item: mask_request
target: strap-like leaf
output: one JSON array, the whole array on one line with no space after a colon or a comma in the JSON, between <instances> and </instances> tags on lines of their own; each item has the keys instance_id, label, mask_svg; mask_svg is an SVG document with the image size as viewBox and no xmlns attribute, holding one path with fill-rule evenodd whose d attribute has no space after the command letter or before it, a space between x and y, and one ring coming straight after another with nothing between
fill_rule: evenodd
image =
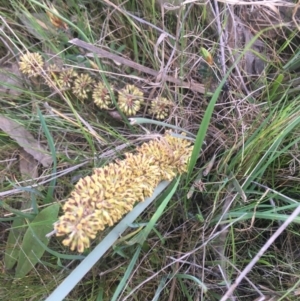
<instances>
[{"instance_id":1,"label":"strap-like leaf","mask_svg":"<svg viewBox=\"0 0 300 301\"><path fill-rule=\"evenodd\" d=\"M21 278L27 275L30 271L39 261L46 250L37 242L36 237L46 245L48 246L49 240L46 236L52 229L52 224L56 221L58 214L59 208L59 204L53 204L40 212L28 226L28 228L24 236L16 269L16 278Z\"/></svg>"}]
</instances>

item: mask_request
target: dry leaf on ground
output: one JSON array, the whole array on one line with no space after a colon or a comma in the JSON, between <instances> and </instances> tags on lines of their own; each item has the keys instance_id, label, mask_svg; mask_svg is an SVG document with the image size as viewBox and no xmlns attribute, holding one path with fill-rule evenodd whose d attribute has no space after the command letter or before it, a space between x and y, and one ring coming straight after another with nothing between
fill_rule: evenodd
<instances>
[{"instance_id":1,"label":"dry leaf on ground","mask_svg":"<svg viewBox=\"0 0 300 301\"><path fill-rule=\"evenodd\" d=\"M34 159L32 155L22 149L20 152L19 157L19 169L21 174L22 180L27 181L25 185L29 185L34 182L34 180L38 178L38 165L39 165L38 161ZM31 193L27 191L23 191L22 196L22 203L21 208L22 210L27 209L31 207Z\"/></svg>"},{"instance_id":2,"label":"dry leaf on ground","mask_svg":"<svg viewBox=\"0 0 300 301\"><path fill-rule=\"evenodd\" d=\"M52 158L47 152L33 136L30 132L26 130L23 126L8 118L0 115L0 128L20 145L26 152L30 154L40 163L45 167L49 167L52 163Z\"/></svg>"},{"instance_id":3,"label":"dry leaf on ground","mask_svg":"<svg viewBox=\"0 0 300 301\"><path fill-rule=\"evenodd\" d=\"M38 162L34 159L32 155L27 152L23 150L21 150L19 156L19 167L21 175L23 180L29 180L34 179L38 177Z\"/></svg>"},{"instance_id":4,"label":"dry leaf on ground","mask_svg":"<svg viewBox=\"0 0 300 301\"><path fill-rule=\"evenodd\" d=\"M11 66L7 66L0 68L0 92L3 93L13 96L18 96L23 93L22 87L23 87L21 75L19 69L19 67L16 62L16 64L11 64Z\"/></svg>"}]
</instances>

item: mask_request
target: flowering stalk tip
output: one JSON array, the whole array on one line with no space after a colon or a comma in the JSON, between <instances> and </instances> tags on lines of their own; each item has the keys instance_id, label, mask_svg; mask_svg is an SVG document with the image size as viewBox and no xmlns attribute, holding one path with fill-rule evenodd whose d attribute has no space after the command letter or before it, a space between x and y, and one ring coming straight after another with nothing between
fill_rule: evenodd
<instances>
[{"instance_id":1,"label":"flowering stalk tip","mask_svg":"<svg viewBox=\"0 0 300 301\"><path fill-rule=\"evenodd\" d=\"M159 183L164 180L171 180L177 175L187 171L187 166L193 147L188 140L175 137L173 137L169 131L166 135L158 139L143 144L137 148L136 153L125 153L125 160L118 160L103 167L94 169L93 174L79 180L63 208L64 213L54 225L57 236L68 236L63 241L64 246L69 246L71 250L76 250L81 253L90 246L90 241L95 238L98 232L103 230L108 226L112 226L122 218L122 216L132 210L136 202L142 202L146 197L150 197Z\"/></svg>"}]
</instances>

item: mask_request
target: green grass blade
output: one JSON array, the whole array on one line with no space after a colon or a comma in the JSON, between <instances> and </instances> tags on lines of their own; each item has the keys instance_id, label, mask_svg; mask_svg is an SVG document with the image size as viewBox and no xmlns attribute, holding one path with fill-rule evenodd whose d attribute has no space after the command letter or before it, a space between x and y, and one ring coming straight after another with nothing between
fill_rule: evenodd
<instances>
[{"instance_id":1,"label":"green grass blade","mask_svg":"<svg viewBox=\"0 0 300 301\"><path fill-rule=\"evenodd\" d=\"M194 137L196 136L192 133L183 128L179 127L175 125L170 124L160 121L150 119L146 118L142 118L138 117L139 118L130 118L131 124L135 125L136 124L153 124L164 127L176 130L176 131L183 132L187 133L190 137Z\"/></svg>"},{"instance_id":2,"label":"green grass blade","mask_svg":"<svg viewBox=\"0 0 300 301\"><path fill-rule=\"evenodd\" d=\"M29 213L23 213L22 211L15 209L11 207L7 204L2 201L0 201L0 206L4 209L12 213L13 213L17 216L29 219L30 220L32 220L34 217L35 216Z\"/></svg>"},{"instance_id":3,"label":"green grass blade","mask_svg":"<svg viewBox=\"0 0 300 301\"><path fill-rule=\"evenodd\" d=\"M168 278L167 276L163 276L165 277L161 277L163 278L161 279L156 291L154 296L152 300L153 301L158 301L160 296L160 295L165 287L166 281L167 283Z\"/></svg>"},{"instance_id":4,"label":"green grass blade","mask_svg":"<svg viewBox=\"0 0 300 301\"><path fill-rule=\"evenodd\" d=\"M56 151L55 146L52 135L51 135L44 118L40 110L38 108L38 116L39 116L42 128L46 136L51 153L53 162L53 165L52 174L56 175L57 168ZM49 184L49 187L46 198L44 200L44 204L46 204L52 202L53 195L56 184L56 178L55 175Z\"/></svg>"},{"instance_id":5,"label":"green grass blade","mask_svg":"<svg viewBox=\"0 0 300 301\"><path fill-rule=\"evenodd\" d=\"M212 116L215 105L219 97L223 87L232 71L235 67L235 64L233 64L228 71L218 86L209 103L207 108L205 112L198 131L195 142L194 147L190 161L188 171L187 179L189 179L195 166L198 157L201 151L210 121ZM247 45L242 53L238 57L235 63L238 64L245 52L249 50L253 44L261 34L261 32L254 37L252 39Z\"/></svg>"},{"instance_id":6,"label":"green grass blade","mask_svg":"<svg viewBox=\"0 0 300 301\"><path fill-rule=\"evenodd\" d=\"M75 29L81 36L86 42L89 42L89 40L88 38L82 30L69 20L68 19L63 17L62 15L58 15L58 13L50 9L49 8L49 7L41 2L34 0L32 0L28 1L40 7L46 11L48 11L52 14L58 17L67 24L71 27Z\"/></svg>"},{"instance_id":7,"label":"green grass blade","mask_svg":"<svg viewBox=\"0 0 300 301\"><path fill-rule=\"evenodd\" d=\"M219 97L223 87L229 75L233 69L233 67L231 67L217 88L211 99L201 122L195 141L193 150L188 169L188 174L187 178L189 179L195 166L197 160L202 148L206 134L208 129L215 105Z\"/></svg>"},{"instance_id":8,"label":"green grass blade","mask_svg":"<svg viewBox=\"0 0 300 301\"><path fill-rule=\"evenodd\" d=\"M58 258L59 259L76 260L82 260L86 257L83 255L78 255L62 254L52 250L53 249L48 248L48 246L44 243L42 241L39 237L36 236L35 238L38 243L39 243L42 248L50 254Z\"/></svg>"},{"instance_id":9,"label":"green grass blade","mask_svg":"<svg viewBox=\"0 0 300 301\"><path fill-rule=\"evenodd\" d=\"M118 286L111 300L112 301L116 301L121 292L125 287L128 279L129 278L134 267L136 263L138 258L141 251L141 246L138 246L136 251L128 266L125 273Z\"/></svg>"},{"instance_id":10,"label":"green grass blade","mask_svg":"<svg viewBox=\"0 0 300 301\"><path fill-rule=\"evenodd\" d=\"M4 262L6 270L7 269L12 269L13 267L16 263L18 259L20 250L20 246L25 229L24 228L25 222L24 218L20 217L15 217L15 218L11 226L7 240L5 251Z\"/></svg>"},{"instance_id":11,"label":"green grass blade","mask_svg":"<svg viewBox=\"0 0 300 301\"><path fill-rule=\"evenodd\" d=\"M203 291L205 293L206 293L208 289L206 285L196 277L192 275L186 274L176 274L175 277L179 279L187 279L191 280L196 283L196 285L200 287Z\"/></svg>"},{"instance_id":12,"label":"green grass blade","mask_svg":"<svg viewBox=\"0 0 300 301\"><path fill-rule=\"evenodd\" d=\"M278 135L272 144L266 151L260 160L256 165L255 167L248 176L246 180L243 185L242 185L244 189L247 189L249 184L255 179L263 176L264 173L268 166L281 154L289 148L290 148L290 144L289 146L280 151L278 149L281 144L283 140L294 128L300 124L300 118L297 118L294 120L280 133ZM291 143L293 144L296 142L294 141Z\"/></svg>"}]
</instances>

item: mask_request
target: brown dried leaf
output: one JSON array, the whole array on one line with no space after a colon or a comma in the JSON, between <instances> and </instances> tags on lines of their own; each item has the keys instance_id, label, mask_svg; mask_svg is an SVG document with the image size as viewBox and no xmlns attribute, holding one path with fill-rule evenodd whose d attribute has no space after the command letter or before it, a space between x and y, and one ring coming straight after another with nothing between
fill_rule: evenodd
<instances>
[{"instance_id":1,"label":"brown dried leaf","mask_svg":"<svg viewBox=\"0 0 300 301\"><path fill-rule=\"evenodd\" d=\"M115 119L120 120L122 120L122 118L119 112L115 111L108 111L109 115Z\"/></svg>"},{"instance_id":2,"label":"brown dried leaf","mask_svg":"<svg viewBox=\"0 0 300 301\"><path fill-rule=\"evenodd\" d=\"M300 288L299 288L295 290L294 293L295 296L300 296Z\"/></svg>"},{"instance_id":3,"label":"brown dried leaf","mask_svg":"<svg viewBox=\"0 0 300 301\"><path fill-rule=\"evenodd\" d=\"M19 144L26 152L30 154L40 163L45 167L51 166L52 162L52 158L47 152L33 136L30 132L26 130L23 126L8 118L0 115L0 128Z\"/></svg>"},{"instance_id":4,"label":"brown dried leaf","mask_svg":"<svg viewBox=\"0 0 300 301\"><path fill-rule=\"evenodd\" d=\"M34 179L38 177L38 163L33 157L33 156L24 150L21 150L19 156L20 160L19 161L19 167L21 175L23 180L27 180Z\"/></svg>"},{"instance_id":5,"label":"brown dried leaf","mask_svg":"<svg viewBox=\"0 0 300 301\"><path fill-rule=\"evenodd\" d=\"M24 150L23 149L20 151L19 158L19 167L22 178L22 180L33 182L38 176L38 161L34 159L32 155L31 155ZM27 209L31 207L31 193L27 191L23 191L22 196L22 201L21 208L22 210ZM31 184L27 182L27 185Z\"/></svg>"},{"instance_id":6,"label":"brown dried leaf","mask_svg":"<svg viewBox=\"0 0 300 301\"><path fill-rule=\"evenodd\" d=\"M21 74L19 70L19 67L17 63L7 66L0 68L0 93L4 93L13 96L18 96L23 93L22 88L22 81Z\"/></svg>"},{"instance_id":7,"label":"brown dried leaf","mask_svg":"<svg viewBox=\"0 0 300 301\"><path fill-rule=\"evenodd\" d=\"M52 25L56 27L61 29L68 30L68 25L58 17L51 12L49 11L46 12L46 13L48 16ZM50 7L54 13L58 14L59 16L59 13L56 8L52 5L50 5Z\"/></svg>"}]
</instances>

